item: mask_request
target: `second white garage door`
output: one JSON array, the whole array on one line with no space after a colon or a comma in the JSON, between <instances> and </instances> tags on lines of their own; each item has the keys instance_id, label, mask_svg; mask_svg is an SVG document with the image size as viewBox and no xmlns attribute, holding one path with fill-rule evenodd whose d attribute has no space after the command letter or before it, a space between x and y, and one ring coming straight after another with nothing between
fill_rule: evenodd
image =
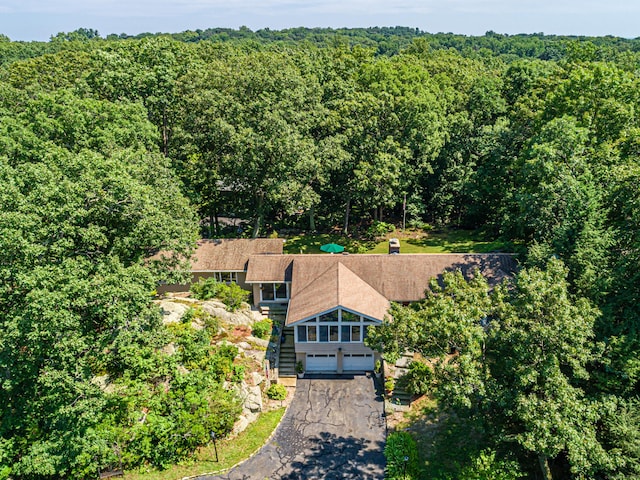
<instances>
[{"instance_id":1,"label":"second white garage door","mask_svg":"<svg viewBox=\"0 0 640 480\"><path fill-rule=\"evenodd\" d=\"M328 372L330 371L335 372L337 369L337 356L334 354L307 354L306 359L306 371L317 371Z\"/></svg>"},{"instance_id":2,"label":"second white garage door","mask_svg":"<svg viewBox=\"0 0 640 480\"><path fill-rule=\"evenodd\" d=\"M368 371L374 369L374 362L372 354L343 354L343 371Z\"/></svg>"}]
</instances>

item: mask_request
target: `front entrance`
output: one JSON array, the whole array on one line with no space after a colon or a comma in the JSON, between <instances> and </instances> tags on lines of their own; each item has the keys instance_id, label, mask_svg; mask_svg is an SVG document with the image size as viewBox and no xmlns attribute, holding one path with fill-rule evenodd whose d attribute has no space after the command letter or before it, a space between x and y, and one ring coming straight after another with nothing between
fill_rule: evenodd
<instances>
[{"instance_id":1,"label":"front entrance","mask_svg":"<svg viewBox=\"0 0 640 480\"><path fill-rule=\"evenodd\" d=\"M337 371L337 358L336 354L307 354L306 359L306 371L313 372L333 372Z\"/></svg>"},{"instance_id":2,"label":"front entrance","mask_svg":"<svg viewBox=\"0 0 640 480\"><path fill-rule=\"evenodd\" d=\"M374 369L374 363L373 354L349 354L345 353L343 356L343 371L369 371Z\"/></svg>"}]
</instances>

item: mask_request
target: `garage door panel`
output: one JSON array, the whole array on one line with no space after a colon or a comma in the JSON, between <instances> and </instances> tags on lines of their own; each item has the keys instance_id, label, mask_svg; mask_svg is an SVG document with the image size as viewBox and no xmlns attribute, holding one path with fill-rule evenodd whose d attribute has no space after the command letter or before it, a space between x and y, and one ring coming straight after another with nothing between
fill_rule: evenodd
<instances>
[{"instance_id":1,"label":"garage door panel","mask_svg":"<svg viewBox=\"0 0 640 480\"><path fill-rule=\"evenodd\" d=\"M306 370L311 372L314 371L331 371L335 372L337 369L337 356L334 354L307 354L306 361Z\"/></svg>"},{"instance_id":2,"label":"garage door panel","mask_svg":"<svg viewBox=\"0 0 640 480\"><path fill-rule=\"evenodd\" d=\"M364 371L373 370L374 364L373 354L343 354L343 371Z\"/></svg>"}]
</instances>

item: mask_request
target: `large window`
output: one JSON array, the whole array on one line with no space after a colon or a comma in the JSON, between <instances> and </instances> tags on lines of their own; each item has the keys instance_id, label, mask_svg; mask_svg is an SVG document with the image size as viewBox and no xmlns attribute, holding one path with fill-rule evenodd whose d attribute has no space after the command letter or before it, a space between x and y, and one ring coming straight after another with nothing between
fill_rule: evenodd
<instances>
[{"instance_id":1,"label":"large window","mask_svg":"<svg viewBox=\"0 0 640 480\"><path fill-rule=\"evenodd\" d=\"M237 283L237 272L216 272L215 275L217 281L225 283L230 283L234 282Z\"/></svg>"},{"instance_id":2,"label":"large window","mask_svg":"<svg viewBox=\"0 0 640 480\"><path fill-rule=\"evenodd\" d=\"M261 286L261 301L285 301L289 299L288 292L288 285L285 283L262 283Z\"/></svg>"},{"instance_id":3,"label":"large window","mask_svg":"<svg viewBox=\"0 0 640 480\"><path fill-rule=\"evenodd\" d=\"M366 330L369 325L375 325L375 322L369 319L345 310L337 309L306 321L296 327L296 342L303 343L313 342L326 343L362 343L366 337Z\"/></svg>"}]
</instances>

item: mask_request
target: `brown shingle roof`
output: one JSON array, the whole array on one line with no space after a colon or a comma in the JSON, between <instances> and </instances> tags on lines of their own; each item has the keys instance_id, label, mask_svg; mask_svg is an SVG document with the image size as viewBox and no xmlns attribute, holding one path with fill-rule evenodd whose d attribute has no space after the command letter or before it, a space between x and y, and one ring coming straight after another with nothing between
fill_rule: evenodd
<instances>
[{"instance_id":1,"label":"brown shingle roof","mask_svg":"<svg viewBox=\"0 0 640 480\"><path fill-rule=\"evenodd\" d=\"M341 305L367 315L382 319L384 315L381 298L387 301L409 302L422 299L431 279L440 277L444 271L461 270L466 277L470 277L477 268L482 273L491 285L496 285L504 278L515 272L517 262L512 254L412 254L390 255L382 254L346 255L292 255L252 256L248 262L247 282L275 282L292 281L289 307L288 324ZM347 302L350 306L340 302Z\"/></svg>"},{"instance_id":2,"label":"brown shingle roof","mask_svg":"<svg viewBox=\"0 0 640 480\"><path fill-rule=\"evenodd\" d=\"M292 265L295 258L301 257L301 255L286 254L284 255L252 255L249 259L246 277L246 283L262 283L271 282L275 283L290 282L291 280Z\"/></svg>"},{"instance_id":3,"label":"brown shingle roof","mask_svg":"<svg viewBox=\"0 0 640 480\"><path fill-rule=\"evenodd\" d=\"M375 254L365 254L363 255L296 255L294 260L292 292L292 298L310 281L326 270L330 264L340 262L389 300L402 302L419 300L424 297L424 292L432 278L438 277L445 271L461 270L464 275L469 277L477 267L493 286L515 271L516 262L513 256L508 254L403 254L397 255ZM249 270L254 268L250 261ZM258 272L254 272L254 276L258 277Z\"/></svg>"},{"instance_id":4,"label":"brown shingle roof","mask_svg":"<svg viewBox=\"0 0 640 480\"><path fill-rule=\"evenodd\" d=\"M289 325L317 314L340 306L345 308L376 319L382 319L390 306L390 302L370 285L340 262L333 262L326 271L307 283L304 288L298 289L296 294L292 296L289 305L286 324ZM305 273L299 271L300 267L296 260L293 265L293 277L297 279L302 277Z\"/></svg>"},{"instance_id":5,"label":"brown shingle roof","mask_svg":"<svg viewBox=\"0 0 640 480\"><path fill-rule=\"evenodd\" d=\"M198 241L196 249L191 259L191 271L196 272L219 271L242 271L246 270L248 258L254 254L272 254L281 255L283 251L283 239L203 239ZM168 256L167 252L161 252L150 258L157 259Z\"/></svg>"}]
</instances>

